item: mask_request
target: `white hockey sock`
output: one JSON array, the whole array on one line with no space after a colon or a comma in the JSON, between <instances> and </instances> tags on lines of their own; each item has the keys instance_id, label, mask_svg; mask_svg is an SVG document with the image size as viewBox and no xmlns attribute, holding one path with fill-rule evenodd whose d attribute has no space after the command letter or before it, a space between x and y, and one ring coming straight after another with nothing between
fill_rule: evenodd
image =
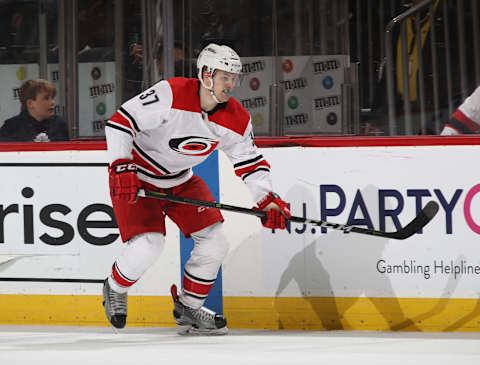
<instances>
[{"instance_id":1,"label":"white hockey sock","mask_svg":"<svg viewBox=\"0 0 480 365\"><path fill-rule=\"evenodd\" d=\"M206 299L209 291L215 281L220 267L228 251L228 243L222 231L222 224L220 222L193 233L191 235L195 242L194 248L191 253L191 255L185 266L185 271L183 279L183 290L180 296L180 300L183 304L192 308L200 308Z\"/></svg>"},{"instance_id":2,"label":"white hockey sock","mask_svg":"<svg viewBox=\"0 0 480 365\"><path fill-rule=\"evenodd\" d=\"M120 293L126 292L157 259L160 255L163 249L165 243L165 239L163 234L155 232L151 232L136 236L127 242L123 251L116 261L113 269L112 274L109 278L109 283L112 289Z\"/></svg>"}]
</instances>

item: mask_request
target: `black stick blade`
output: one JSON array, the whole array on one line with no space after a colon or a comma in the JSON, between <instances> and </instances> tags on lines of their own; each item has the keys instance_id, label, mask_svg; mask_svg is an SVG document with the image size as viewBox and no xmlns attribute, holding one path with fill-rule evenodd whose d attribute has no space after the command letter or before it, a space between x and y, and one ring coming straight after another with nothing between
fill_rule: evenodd
<instances>
[{"instance_id":1,"label":"black stick blade","mask_svg":"<svg viewBox=\"0 0 480 365\"><path fill-rule=\"evenodd\" d=\"M396 239L405 239L410 237L416 233L424 227L434 218L437 213L439 209L439 205L434 201L429 201L425 206L419 214L409 224L398 231L384 234L388 237Z\"/></svg>"}]
</instances>

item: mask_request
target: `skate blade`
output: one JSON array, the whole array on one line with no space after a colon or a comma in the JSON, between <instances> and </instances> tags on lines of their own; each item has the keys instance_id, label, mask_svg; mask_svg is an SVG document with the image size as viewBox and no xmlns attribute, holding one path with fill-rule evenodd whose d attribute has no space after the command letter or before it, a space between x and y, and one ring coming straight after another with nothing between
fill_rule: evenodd
<instances>
[{"instance_id":1,"label":"skate blade","mask_svg":"<svg viewBox=\"0 0 480 365\"><path fill-rule=\"evenodd\" d=\"M225 327L218 329L200 329L193 327L189 327L185 328L182 328L179 334L183 336L220 336L227 335L228 333L228 329L229 328Z\"/></svg>"}]
</instances>

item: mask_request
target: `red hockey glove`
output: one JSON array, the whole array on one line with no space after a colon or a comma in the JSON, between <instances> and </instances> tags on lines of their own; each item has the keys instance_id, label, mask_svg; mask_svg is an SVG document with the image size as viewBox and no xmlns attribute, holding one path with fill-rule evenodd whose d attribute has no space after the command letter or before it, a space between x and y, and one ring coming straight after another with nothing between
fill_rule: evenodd
<instances>
[{"instance_id":1,"label":"red hockey glove","mask_svg":"<svg viewBox=\"0 0 480 365\"><path fill-rule=\"evenodd\" d=\"M136 202L138 189L141 187L140 182L137 176L137 168L133 161L128 159L119 159L114 161L109 168L109 175L110 191L112 199L117 201L124 200L129 202L127 203L132 203Z\"/></svg>"},{"instance_id":2,"label":"red hockey glove","mask_svg":"<svg viewBox=\"0 0 480 365\"><path fill-rule=\"evenodd\" d=\"M285 229L285 220L291 217L291 214L289 208L289 204L282 200L277 194L271 192L261 200L258 204L258 208L253 208L260 210L265 210L267 214L265 218L262 219L262 225L267 228L276 229Z\"/></svg>"}]
</instances>

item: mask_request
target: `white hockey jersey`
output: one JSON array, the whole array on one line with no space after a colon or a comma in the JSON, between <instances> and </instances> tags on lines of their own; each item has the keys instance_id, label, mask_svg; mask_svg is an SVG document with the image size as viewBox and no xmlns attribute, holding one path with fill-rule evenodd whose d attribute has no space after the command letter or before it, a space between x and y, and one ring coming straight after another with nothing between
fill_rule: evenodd
<instances>
[{"instance_id":1,"label":"white hockey jersey","mask_svg":"<svg viewBox=\"0 0 480 365\"><path fill-rule=\"evenodd\" d=\"M442 135L455 134L468 134L477 133L480 129L480 87L477 87L475 91L468 97L465 100L458 108L452 116L451 120L445 124L444 130L442 131Z\"/></svg>"},{"instance_id":2,"label":"white hockey jersey","mask_svg":"<svg viewBox=\"0 0 480 365\"><path fill-rule=\"evenodd\" d=\"M199 93L199 80L178 77L159 82L144 92L125 102L106 124L106 134L110 163L119 158L132 158L138 169L138 179L162 188L168 188L184 183L192 176L192 167L201 163L216 149L223 150L234 166L235 174L244 180L252 194L253 199L257 202L272 190L270 175L270 166L254 144L250 115L233 97L226 103L220 104L213 110L207 113L201 109Z\"/></svg>"}]
</instances>

